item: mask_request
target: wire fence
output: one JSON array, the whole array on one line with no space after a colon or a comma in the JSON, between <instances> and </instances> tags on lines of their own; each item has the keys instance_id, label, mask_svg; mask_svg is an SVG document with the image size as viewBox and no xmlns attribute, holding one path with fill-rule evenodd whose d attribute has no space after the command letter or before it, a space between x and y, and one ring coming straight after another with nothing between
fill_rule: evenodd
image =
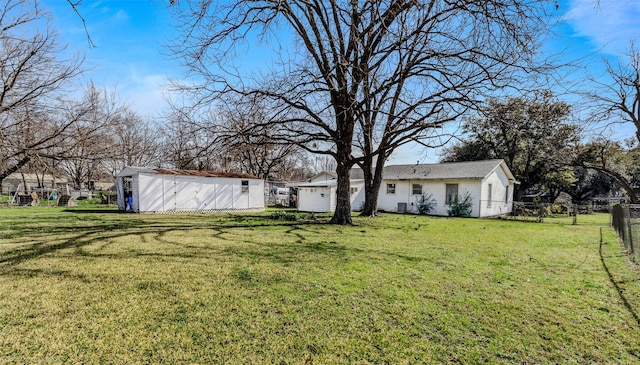
<instances>
[{"instance_id":1,"label":"wire fence","mask_svg":"<svg viewBox=\"0 0 640 365\"><path fill-rule=\"evenodd\" d=\"M624 243L625 247L636 263L640 263L640 205L634 204L619 204L612 207L611 211L612 217L612 225Z\"/></svg>"},{"instance_id":2,"label":"wire fence","mask_svg":"<svg viewBox=\"0 0 640 365\"><path fill-rule=\"evenodd\" d=\"M592 204L547 203L519 202L514 202L512 212L509 218L516 220L532 221L543 222L545 218L550 217L558 218L565 217L574 224L578 223L579 215L591 214L595 212L609 212L609 205L603 206Z\"/></svg>"}]
</instances>

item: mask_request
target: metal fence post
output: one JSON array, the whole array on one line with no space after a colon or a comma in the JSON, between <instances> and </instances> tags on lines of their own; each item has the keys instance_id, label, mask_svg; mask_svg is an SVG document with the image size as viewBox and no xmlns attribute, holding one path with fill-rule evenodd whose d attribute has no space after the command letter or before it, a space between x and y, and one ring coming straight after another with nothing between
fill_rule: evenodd
<instances>
[{"instance_id":1,"label":"metal fence post","mask_svg":"<svg viewBox=\"0 0 640 365\"><path fill-rule=\"evenodd\" d=\"M634 252L633 235L631 219L631 207L629 204L627 207L627 215L626 213L627 220L629 245L629 249L632 256L634 256Z\"/></svg>"}]
</instances>

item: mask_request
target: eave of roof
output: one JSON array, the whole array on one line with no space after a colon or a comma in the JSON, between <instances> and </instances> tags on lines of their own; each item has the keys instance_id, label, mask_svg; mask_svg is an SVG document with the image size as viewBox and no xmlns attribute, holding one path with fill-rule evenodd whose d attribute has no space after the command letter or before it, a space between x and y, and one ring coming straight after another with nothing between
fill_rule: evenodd
<instances>
[{"instance_id":1,"label":"eave of roof","mask_svg":"<svg viewBox=\"0 0 640 365\"><path fill-rule=\"evenodd\" d=\"M226 173L217 172L209 171L187 170L173 170L157 168L152 170L159 174L168 175L193 176L200 177L209 177L232 178L255 179L260 179L253 175L248 174Z\"/></svg>"}]
</instances>

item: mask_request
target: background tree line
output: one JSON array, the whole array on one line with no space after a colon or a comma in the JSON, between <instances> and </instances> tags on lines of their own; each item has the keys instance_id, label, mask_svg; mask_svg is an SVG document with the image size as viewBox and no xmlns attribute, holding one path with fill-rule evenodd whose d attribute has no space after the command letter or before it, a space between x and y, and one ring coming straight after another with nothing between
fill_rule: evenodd
<instances>
[{"instance_id":1,"label":"background tree line","mask_svg":"<svg viewBox=\"0 0 640 365\"><path fill-rule=\"evenodd\" d=\"M300 179L310 174L307 158L296 146L275 144L266 132L258 137L241 133L247 124L261 118L257 105L245 110L238 105L232 110L223 105L218 112L198 115L179 111L155 120L141 117L129 106L119 101L116 93L90 83L80 88L77 82L83 71L84 58L80 56L64 57L66 46L60 43L49 13L34 0L9 0L0 7L0 185L3 179L15 172L44 173L68 177L75 188L87 187L90 181L113 178L124 166L158 166L188 169L209 169L248 173L267 179Z\"/></svg>"},{"instance_id":2,"label":"background tree line","mask_svg":"<svg viewBox=\"0 0 640 365\"><path fill-rule=\"evenodd\" d=\"M398 147L414 142L430 148L441 144L449 122L465 120L462 132L448 136L458 139L442 154L445 161L504 158L520 182L516 197L532 189L544 190L556 197L562 190L578 200L619 186L635 203L637 141L623 143L604 138L584 138L589 126L575 109L549 92L530 92L538 86L530 80L558 67L537 57L542 38L552 24L557 6L545 1L529 0L489 1L339 1L303 2L296 1L172 2L171 10L180 21L180 39L169 49L197 82L172 84L181 97L170 101L171 112L154 120L141 117L109 91L89 83L79 94L76 80L83 70L83 58L65 53L47 13L34 0L8 0L0 10L0 138L0 181L15 171L49 172L70 177L77 188L89 181L115 175L123 166L134 165L250 173L269 180L299 180L313 173L319 159L333 165L338 178L338 202L332 223L350 224L349 173L353 166L363 167L366 189L365 215L375 215L383 165ZM591 80L598 91L582 94L597 106L589 117L639 126L638 57L632 46L626 63L606 65L611 81ZM288 45L274 43L274 47L294 45L294 50L287 59L282 53L265 71L249 79L234 69L235 48L253 38L279 43L268 35L286 31Z\"/></svg>"}]
</instances>

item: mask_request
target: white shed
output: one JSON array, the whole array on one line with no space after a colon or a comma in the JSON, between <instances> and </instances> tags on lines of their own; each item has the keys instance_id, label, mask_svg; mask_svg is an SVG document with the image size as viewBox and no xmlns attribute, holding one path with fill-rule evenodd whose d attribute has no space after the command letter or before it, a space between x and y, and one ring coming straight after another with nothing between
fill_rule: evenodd
<instances>
[{"instance_id":1,"label":"white shed","mask_svg":"<svg viewBox=\"0 0 640 365\"><path fill-rule=\"evenodd\" d=\"M330 212L335 210L336 202L336 191L337 181L334 179L325 179L324 177L310 182L289 184L298 188L297 205L298 211L311 212ZM364 180L350 180L351 190L351 202L352 210L361 210L364 199Z\"/></svg>"},{"instance_id":2,"label":"white shed","mask_svg":"<svg viewBox=\"0 0 640 365\"><path fill-rule=\"evenodd\" d=\"M118 209L142 213L187 212L264 211L264 180L251 175L222 173L188 170L174 170L133 167L126 167L117 175Z\"/></svg>"}]
</instances>

